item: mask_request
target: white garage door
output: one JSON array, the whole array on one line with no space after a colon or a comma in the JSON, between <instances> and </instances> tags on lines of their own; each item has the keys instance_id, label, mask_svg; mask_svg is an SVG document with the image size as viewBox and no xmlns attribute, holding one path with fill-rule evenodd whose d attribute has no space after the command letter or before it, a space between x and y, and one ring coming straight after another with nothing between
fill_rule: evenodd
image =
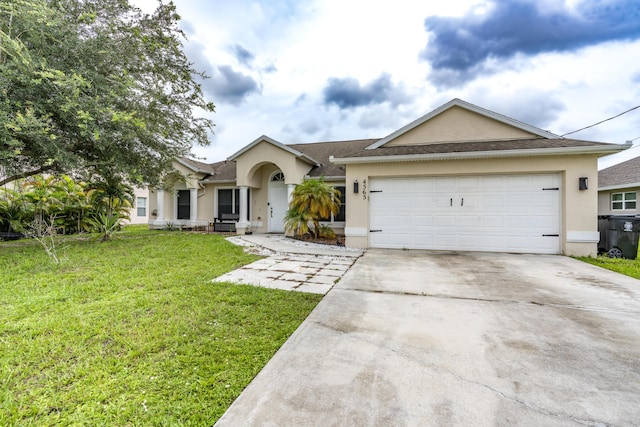
<instances>
[{"instance_id":1,"label":"white garage door","mask_svg":"<svg viewBox=\"0 0 640 427\"><path fill-rule=\"evenodd\" d=\"M444 177L379 178L370 180L370 215L369 246L379 248L396 248L556 254L560 252L560 176L556 174L530 174L526 175L496 175Z\"/></svg>"}]
</instances>

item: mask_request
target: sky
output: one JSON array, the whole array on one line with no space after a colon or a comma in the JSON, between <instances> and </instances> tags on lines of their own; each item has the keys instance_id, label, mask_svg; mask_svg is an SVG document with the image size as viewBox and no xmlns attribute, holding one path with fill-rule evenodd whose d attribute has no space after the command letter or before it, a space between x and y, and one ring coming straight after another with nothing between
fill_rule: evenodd
<instances>
[{"instance_id":1,"label":"sky","mask_svg":"<svg viewBox=\"0 0 640 427\"><path fill-rule=\"evenodd\" d=\"M400 0L174 0L186 38L183 49L196 68L211 77L201 82L206 98L217 106L212 118L216 125L209 147L193 147L194 156L208 163L225 159L263 134L286 144L370 138L381 138L456 97L559 135L588 126L640 105L640 7L637 0L460 0L434 1ZM640 154L640 108L596 126L566 137L612 143L634 140L634 148L600 160L600 169ZM131 0L146 12L152 11L158 0Z\"/></svg>"}]
</instances>

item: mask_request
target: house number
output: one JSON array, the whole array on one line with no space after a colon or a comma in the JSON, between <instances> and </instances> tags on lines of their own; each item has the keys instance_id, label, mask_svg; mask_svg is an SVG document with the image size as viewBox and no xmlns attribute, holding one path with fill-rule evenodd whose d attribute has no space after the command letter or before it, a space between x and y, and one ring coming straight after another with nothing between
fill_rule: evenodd
<instances>
[{"instance_id":1,"label":"house number","mask_svg":"<svg viewBox=\"0 0 640 427\"><path fill-rule=\"evenodd\" d=\"M367 180L365 179L363 180L362 189L362 196L363 200L366 200L367 198L367 192L366 194L367 188Z\"/></svg>"}]
</instances>

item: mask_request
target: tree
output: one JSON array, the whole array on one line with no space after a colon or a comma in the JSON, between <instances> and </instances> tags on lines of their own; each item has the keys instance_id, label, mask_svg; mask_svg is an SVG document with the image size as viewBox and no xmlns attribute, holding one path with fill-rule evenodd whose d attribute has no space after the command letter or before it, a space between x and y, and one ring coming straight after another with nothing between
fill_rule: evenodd
<instances>
[{"instance_id":1,"label":"tree","mask_svg":"<svg viewBox=\"0 0 640 427\"><path fill-rule=\"evenodd\" d=\"M294 189L288 211L285 217L285 228L295 233L304 234L310 230L314 236L318 237L321 229L320 222L323 218L328 218L332 214L336 215L340 209L340 191L334 187L327 184L322 177L318 179L309 179L298 185ZM313 226L312 228L307 227L310 221Z\"/></svg>"},{"instance_id":2,"label":"tree","mask_svg":"<svg viewBox=\"0 0 640 427\"><path fill-rule=\"evenodd\" d=\"M0 0L0 144L0 169L4 169L4 177L0 177L0 185L44 172L73 174L82 171L86 179L100 177L109 182L158 185L175 157L189 154L192 144L207 145L212 122L203 114L214 111L214 104L205 101L198 79L205 76L194 69L182 50L184 35L177 25L179 17L173 4L160 2L154 14L145 14L125 0Z\"/></svg>"}]
</instances>

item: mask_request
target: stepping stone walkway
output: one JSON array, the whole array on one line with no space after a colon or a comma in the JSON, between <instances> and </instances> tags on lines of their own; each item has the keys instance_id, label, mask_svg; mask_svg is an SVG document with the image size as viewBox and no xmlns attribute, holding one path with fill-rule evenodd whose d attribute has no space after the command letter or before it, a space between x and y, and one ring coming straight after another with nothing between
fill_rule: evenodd
<instances>
[{"instance_id":1,"label":"stepping stone walkway","mask_svg":"<svg viewBox=\"0 0 640 427\"><path fill-rule=\"evenodd\" d=\"M293 254L276 254L237 269L214 279L213 282L227 282L259 286L268 288L304 292L318 294L326 294L342 277L355 262L357 257L346 257L319 255Z\"/></svg>"}]
</instances>

